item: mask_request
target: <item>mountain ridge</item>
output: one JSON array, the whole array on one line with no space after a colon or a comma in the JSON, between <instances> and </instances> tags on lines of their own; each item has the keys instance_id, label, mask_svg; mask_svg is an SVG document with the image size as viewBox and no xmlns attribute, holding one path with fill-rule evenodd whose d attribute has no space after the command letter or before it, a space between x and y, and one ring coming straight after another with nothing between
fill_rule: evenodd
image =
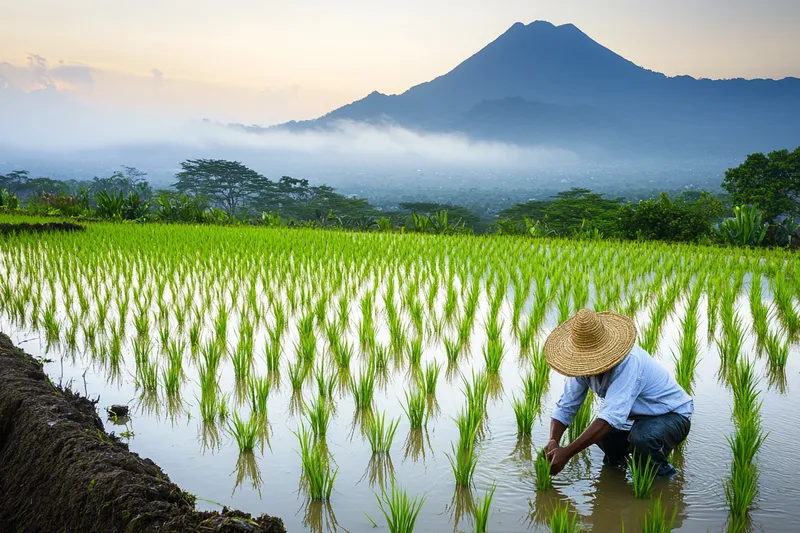
<instances>
[{"instance_id":1,"label":"mountain ridge","mask_svg":"<svg viewBox=\"0 0 800 533\"><path fill-rule=\"evenodd\" d=\"M718 80L688 76L670 76L639 66L599 43L572 24L555 25L546 21L535 21L528 24L517 22L488 44L444 74L413 86L401 94L389 95L376 91L312 120L285 123L272 128L285 130L324 129L341 120L363 122L376 125L389 124L426 131L457 132L479 139L501 140L521 144L542 143L544 138L552 145L571 146L589 144L620 151L629 143L631 152L657 147L662 141L666 149L715 152L748 149L768 149L800 142L800 125L792 125L785 118L800 113L800 78L789 77L778 80L737 78Z\"/></svg>"}]
</instances>

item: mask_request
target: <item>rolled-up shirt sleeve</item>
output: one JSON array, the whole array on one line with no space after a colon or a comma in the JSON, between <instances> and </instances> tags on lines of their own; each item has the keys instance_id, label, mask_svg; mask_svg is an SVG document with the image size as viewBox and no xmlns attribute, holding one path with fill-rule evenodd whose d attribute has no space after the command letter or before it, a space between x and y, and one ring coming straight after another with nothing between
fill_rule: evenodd
<instances>
[{"instance_id":1,"label":"rolled-up shirt sleeve","mask_svg":"<svg viewBox=\"0 0 800 533\"><path fill-rule=\"evenodd\" d=\"M570 425L583 402L588 392L588 384L586 379L570 377L565 381L564 390L551 416L552 418L561 422L566 426Z\"/></svg>"},{"instance_id":2,"label":"rolled-up shirt sleeve","mask_svg":"<svg viewBox=\"0 0 800 533\"><path fill-rule=\"evenodd\" d=\"M615 429L624 430L629 428L628 420L635 401L642 391L643 387L642 373L638 359L628 358L616 369L616 373L606 393L605 401L596 417L604 420Z\"/></svg>"}]
</instances>

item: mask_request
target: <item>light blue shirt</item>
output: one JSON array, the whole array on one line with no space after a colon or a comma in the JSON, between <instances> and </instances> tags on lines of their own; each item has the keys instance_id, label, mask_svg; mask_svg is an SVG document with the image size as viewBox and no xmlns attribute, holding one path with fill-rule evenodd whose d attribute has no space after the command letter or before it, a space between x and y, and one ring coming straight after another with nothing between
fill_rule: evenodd
<instances>
[{"instance_id":1,"label":"light blue shirt","mask_svg":"<svg viewBox=\"0 0 800 533\"><path fill-rule=\"evenodd\" d=\"M590 387L596 395L604 400L596 417L604 420L617 430L629 430L636 416L655 416L673 412L690 419L693 413L694 408L692 399L666 370L638 345L634 345L630 353L617 366L599 375L576 378L567 378L563 392L551 417L568 426L571 424L578 410L584 401Z\"/></svg>"}]
</instances>

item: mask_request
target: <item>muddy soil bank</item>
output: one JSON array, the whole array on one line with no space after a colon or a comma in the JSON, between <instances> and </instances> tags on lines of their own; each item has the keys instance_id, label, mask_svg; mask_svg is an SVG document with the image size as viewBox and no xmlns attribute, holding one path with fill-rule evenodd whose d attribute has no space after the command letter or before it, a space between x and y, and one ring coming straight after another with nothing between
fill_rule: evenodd
<instances>
[{"instance_id":1,"label":"muddy soil bank","mask_svg":"<svg viewBox=\"0 0 800 533\"><path fill-rule=\"evenodd\" d=\"M67 390L58 389L44 374L40 364L12 345L8 337L0 332L0 532L34 533L191 532L248 532L285 533L282 520L264 515L254 518L245 513L225 510L221 513L195 511L193 496L183 491L153 462L129 451L127 445L105 432L92 402Z\"/></svg>"},{"instance_id":2,"label":"muddy soil bank","mask_svg":"<svg viewBox=\"0 0 800 533\"><path fill-rule=\"evenodd\" d=\"M0 223L0 235L7 235L13 233L43 233L55 231L80 231L85 230L85 226L69 222L53 222L51 223Z\"/></svg>"}]
</instances>

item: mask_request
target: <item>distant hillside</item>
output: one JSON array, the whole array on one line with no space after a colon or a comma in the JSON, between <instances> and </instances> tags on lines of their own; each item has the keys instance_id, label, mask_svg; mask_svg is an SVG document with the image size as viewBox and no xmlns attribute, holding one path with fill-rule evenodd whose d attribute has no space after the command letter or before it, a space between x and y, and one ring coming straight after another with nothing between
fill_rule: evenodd
<instances>
[{"instance_id":1,"label":"distant hillside","mask_svg":"<svg viewBox=\"0 0 800 533\"><path fill-rule=\"evenodd\" d=\"M544 144L569 148L596 147L615 153L717 155L739 154L800 145L800 79L766 80L707 80L682 76L673 78L642 68L600 45L571 24L555 26L545 21L528 24L516 23L494 41L444 75L411 88L400 95L386 95L376 92L314 120L283 124L274 128L289 130L324 129L337 120L390 123L421 130L464 133L474 138L528 144Z\"/></svg>"}]
</instances>

